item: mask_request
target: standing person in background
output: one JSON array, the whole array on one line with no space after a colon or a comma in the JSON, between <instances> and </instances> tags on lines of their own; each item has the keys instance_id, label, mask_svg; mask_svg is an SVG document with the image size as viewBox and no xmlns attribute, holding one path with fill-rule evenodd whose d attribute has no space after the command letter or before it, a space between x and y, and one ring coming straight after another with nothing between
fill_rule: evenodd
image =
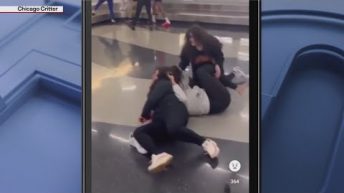
<instances>
[{"instance_id":1,"label":"standing person in background","mask_svg":"<svg viewBox=\"0 0 344 193\"><path fill-rule=\"evenodd\" d=\"M154 0L153 5L153 23L156 23L156 17L160 14L165 20L166 21L162 24L162 28L163 27L167 28L170 27L171 23L168 17L167 17L162 4L162 0Z\"/></svg>"},{"instance_id":2,"label":"standing person in background","mask_svg":"<svg viewBox=\"0 0 344 193\"><path fill-rule=\"evenodd\" d=\"M109 11L110 15L110 19L112 23L116 23L115 16L113 9L114 5L113 7L113 0L98 0L98 2L97 3L92 11L92 15L95 15L97 10L98 10L101 5L106 1L107 1Z\"/></svg>"},{"instance_id":3,"label":"standing person in background","mask_svg":"<svg viewBox=\"0 0 344 193\"><path fill-rule=\"evenodd\" d=\"M134 30L135 30L135 27L139 18L140 17L143 6L145 6L148 17L149 27L151 31L153 29L152 22L151 5L151 0L137 0L137 6L135 16L133 19L131 26L131 29Z\"/></svg>"}]
</instances>

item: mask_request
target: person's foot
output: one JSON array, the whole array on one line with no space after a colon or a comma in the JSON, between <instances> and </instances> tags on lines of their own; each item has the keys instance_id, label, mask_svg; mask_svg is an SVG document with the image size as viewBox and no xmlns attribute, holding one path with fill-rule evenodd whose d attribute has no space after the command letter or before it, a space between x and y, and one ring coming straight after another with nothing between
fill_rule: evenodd
<instances>
[{"instance_id":1,"label":"person's foot","mask_svg":"<svg viewBox=\"0 0 344 193\"><path fill-rule=\"evenodd\" d=\"M112 22L110 23L114 23L112 24L116 23L116 20L114 19L109 20Z\"/></svg>"},{"instance_id":2,"label":"person's foot","mask_svg":"<svg viewBox=\"0 0 344 193\"><path fill-rule=\"evenodd\" d=\"M149 25L149 30L152 31L153 31L153 25Z\"/></svg>"},{"instance_id":3,"label":"person's foot","mask_svg":"<svg viewBox=\"0 0 344 193\"><path fill-rule=\"evenodd\" d=\"M202 146L204 150L212 159L217 158L220 152L220 150L217 145L216 142L210 139L207 139L202 145Z\"/></svg>"},{"instance_id":4,"label":"person's foot","mask_svg":"<svg viewBox=\"0 0 344 193\"><path fill-rule=\"evenodd\" d=\"M164 22L162 25L162 27L167 28L169 28L171 25L172 24L168 22Z\"/></svg>"},{"instance_id":5,"label":"person's foot","mask_svg":"<svg viewBox=\"0 0 344 193\"><path fill-rule=\"evenodd\" d=\"M173 158L173 156L169 154L164 152L165 153L156 154L158 155L153 154L151 160L151 164L149 165L148 170L149 172L156 173L161 171L165 169L171 162Z\"/></svg>"},{"instance_id":6,"label":"person's foot","mask_svg":"<svg viewBox=\"0 0 344 193\"><path fill-rule=\"evenodd\" d=\"M244 72L243 71L239 66L235 66L232 71L234 75L235 75L233 79L233 83L238 84L243 84L247 82L249 78L249 75Z\"/></svg>"},{"instance_id":7,"label":"person's foot","mask_svg":"<svg viewBox=\"0 0 344 193\"><path fill-rule=\"evenodd\" d=\"M137 151L141 154L147 154L147 150L143 148L135 138L133 135L133 133L131 133L129 137L129 144L135 148L136 148Z\"/></svg>"}]
</instances>

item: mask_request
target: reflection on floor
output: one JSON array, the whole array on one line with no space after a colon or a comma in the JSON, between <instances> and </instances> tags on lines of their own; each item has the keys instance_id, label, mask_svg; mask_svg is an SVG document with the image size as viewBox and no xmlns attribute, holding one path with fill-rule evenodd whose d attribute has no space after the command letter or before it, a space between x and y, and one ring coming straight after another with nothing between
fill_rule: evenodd
<instances>
[{"instance_id":1,"label":"reflection on floor","mask_svg":"<svg viewBox=\"0 0 344 193\"><path fill-rule=\"evenodd\" d=\"M98 25L93 27L92 44L93 48L92 59L92 103L93 139L93 192L157 192L161 193L174 192L194 192L205 193L230 192L248 193L248 140L249 136L248 121L248 92L241 96L231 89L232 105L223 113L215 116L195 117L191 118L188 126L203 136L214 138L220 145L222 152L217 166L207 160L198 147L178 143L166 148L176 156L173 166L169 171L156 175L146 173L147 159L133 151L127 143L128 134L139 124L137 120L145 100L149 86L151 73L157 66L176 65L179 61L179 54L182 45L185 28L181 27L168 31L160 30L150 31L144 28L138 27L136 31L132 31L125 25ZM248 73L248 31L235 29L231 31L212 30L208 28L210 32L218 37L224 45L225 63L225 69L228 73L234 66L239 66ZM232 174L228 169L228 163L234 159L239 160L243 166L239 174ZM230 178L240 179L240 184L230 185Z\"/></svg>"}]
</instances>

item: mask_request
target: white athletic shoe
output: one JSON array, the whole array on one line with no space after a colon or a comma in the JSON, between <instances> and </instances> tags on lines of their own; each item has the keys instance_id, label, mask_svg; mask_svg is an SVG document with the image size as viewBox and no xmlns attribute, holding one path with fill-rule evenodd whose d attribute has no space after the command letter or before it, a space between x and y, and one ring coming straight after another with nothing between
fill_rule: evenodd
<instances>
[{"instance_id":1,"label":"white athletic shoe","mask_svg":"<svg viewBox=\"0 0 344 193\"><path fill-rule=\"evenodd\" d=\"M148 168L148 171L151 172L156 173L161 171L165 169L171 162L173 158L173 156L169 154L164 152L165 153L156 154L158 155L153 154L151 159L151 163Z\"/></svg>"},{"instance_id":2,"label":"white athletic shoe","mask_svg":"<svg viewBox=\"0 0 344 193\"><path fill-rule=\"evenodd\" d=\"M135 138L132 133L131 133L129 137L129 144L135 148L136 148L137 151L141 154L146 154L147 152L147 150L143 148Z\"/></svg>"},{"instance_id":3,"label":"white athletic shoe","mask_svg":"<svg viewBox=\"0 0 344 193\"><path fill-rule=\"evenodd\" d=\"M114 23L112 24L116 23L116 20L115 19L111 19L111 23Z\"/></svg>"},{"instance_id":4,"label":"white athletic shoe","mask_svg":"<svg viewBox=\"0 0 344 193\"><path fill-rule=\"evenodd\" d=\"M232 71L234 73L235 77L233 79L233 83L240 84L242 84L248 81L249 77L249 75L243 72L243 71L239 66L235 66Z\"/></svg>"},{"instance_id":5,"label":"white athletic shoe","mask_svg":"<svg viewBox=\"0 0 344 193\"><path fill-rule=\"evenodd\" d=\"M215 141L211 140L212 139L207 139L202 145L202 146L205 151L212 159L217 158L220 152L220 151Z\"/></svg>"}]
</instances>

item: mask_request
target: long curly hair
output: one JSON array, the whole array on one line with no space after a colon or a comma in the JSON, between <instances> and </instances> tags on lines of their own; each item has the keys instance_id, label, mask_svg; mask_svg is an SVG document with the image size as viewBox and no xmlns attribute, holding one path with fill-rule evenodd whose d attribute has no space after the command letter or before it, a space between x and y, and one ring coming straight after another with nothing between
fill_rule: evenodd
<instances>
[{"instance_id":1,"label":"long curly hair","mask_svg":"<svg viewBox=\"0 0 344 193\"><path fill-rule=\"evenodd\" d=\"M196 49L193 45L192 47L190 40L191 36L193 37L195 41L199 43L203 46L203 50L207 53L211 53L215 51L221 50L223 46L221 42L215 37L199 26L197 25L196 25L188 29L185 35L184 44L181 54L191 58L196 50Z\"/></svg>"}]
</instances>

